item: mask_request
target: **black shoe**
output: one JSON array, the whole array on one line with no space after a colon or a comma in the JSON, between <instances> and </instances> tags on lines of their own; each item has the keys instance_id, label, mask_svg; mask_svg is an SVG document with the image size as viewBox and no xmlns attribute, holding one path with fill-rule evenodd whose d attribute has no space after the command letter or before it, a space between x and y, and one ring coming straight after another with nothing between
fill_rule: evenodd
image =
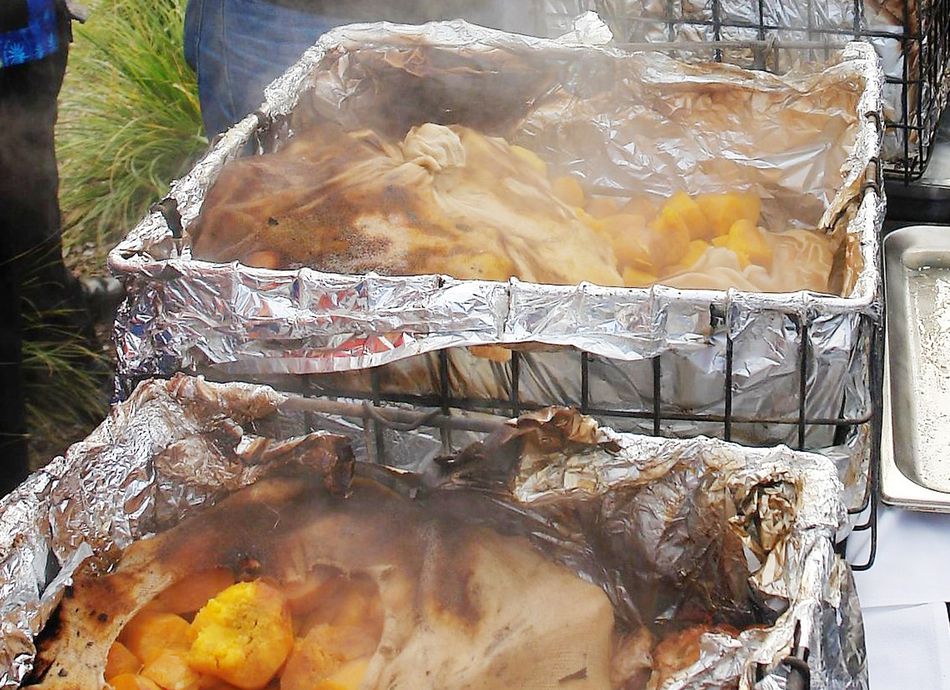
<instances>
[{"instance_id":1,"label":"black shoe","mask_svg":"<svg viewBox=\"0 0 950 690\"><path fill-rule=\"evenodd\" d=\"M116 309L126 295L123 284L113 277L87 277L80 279L80 288L90 317L96 322L109 321L113 320Z\"/></svg>"}]
</instances>

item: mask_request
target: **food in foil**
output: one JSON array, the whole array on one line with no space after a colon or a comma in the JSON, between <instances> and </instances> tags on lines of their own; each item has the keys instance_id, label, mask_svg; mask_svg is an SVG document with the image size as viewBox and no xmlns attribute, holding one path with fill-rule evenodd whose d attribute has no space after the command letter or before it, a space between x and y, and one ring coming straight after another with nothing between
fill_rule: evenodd
<instances>
[{"instance_id":1,"label":"food in foil","mask_svg":"<svg viewBox=\"0 0 950 690\"><path fill-rule=\"evenodd\" d=\"M762 228L761 201L756 192L742 191L691 195L679 190L667 199L643 194L622 198L587 194L576 176L556 175L535 152L465 126L428 123L412 128L402 140L390 140L373 130L347 131L327 123L300 133L277 153L240 159L227 165L207 194L198 220L190 229L194 257L267 268L307 266L331 272L354 274L376 271L393 275L446 274L461 279L506 280L511 277L547 284L573 284L586 281L609 286L647 286L658 282L678 288L737 289L761 292L788 292L805 289L826 293L841 238L801 228L771 232Z\"/></svg>"},{"instance_id":2,"label":"food in foil","mask_svg":"<svg viewBox=\"0 0 950 690\"><path fill-rule=\"evenodd\" d=\"M591 554L579 558L576 546L541 548L530 538L547 531L549 541L564 540L572 519L550 520L566 509L558 500L543 521L496 491L512 478L512 449L536 475L527 485L547 483L542 457L559 445L578 453L582 439L598 432L590 420L565 409L526 420L522 429L506 429L459 455L434 489L381 468L359 465L351 481L340 483L354 468L346 453L323 465L284 463L266 477L158 535L133 542L107 573L81 568L41 641L32 683L41 689L188 690L203 688L315 690L450 688L579 688L636 690L659 686L699 661L705 635L733 641L741 632L773 623L776 616L749 601L743 574L723 571L703 582L671 584L644 572L616 588L611 551L627 553L621 544L590 545ZM720 551L693 574L710 574L743 551L742 539L727 533L703 547ZM636 557L650 562L649 551L627 554L618 574L636 570ZM614 496L619 503L652 501L654 488L645 486L642 496ZM687 511L689 518L718 514L712 504ZM773 524L759 527L769 540L788 526ZM633 581L641 585L628 602L617 599ZM577 507L581 514L596 514L592 505Z\"/></svg>"},{"instance_id":3,"label":"food in foil","mask_svg":"<svg viewBox=\"0 0 950 690\"><path fill-rule=\"evenodd\" d=\"M304 477L264 480L160 536L135 543L127 549L113 574L77 578L61 609L57 639L41 653L55 655L40 688L99 688L104 681L115 688L156 686L168 690L203 687L260 689L273 682L284 690L353 688L486 687L610 687L614 616L605 592L547 559L526 540L459 522L451 499L429 511L377 483L357 480L348 498L332 497Z\"/></svg>"},{"instance_id":4,"label":"food in foil","mask_svg":"<svg viewBox=\"0 0 950 690\"><path fill-rule=\"evenodd\" d=\"M602 687L731 690L782 686L789 669L782 661L794 647L807 647L813 690L856 690L867 687L860 616L848 568L834 552L831 537L843 519L840 486L827 459L782 448L756 449L700 438L686 441L618 434L571 410L554 407L511 420L456 454L418 430L402 430L379 459L389 466L352 461L370 456L359 429L312 411L313 402L247 384L219 385L180 375L171 380L146 382L90 436L0 504L0 687L101 688L109 678L114 688L196 688L252 686L290 687L290 673L327 675L307 687L373 687L368 679L404 672L420 687L437 687L413 664L438 632L457 653L445 666L470 679L479 665L461 668L474 649L486 674L529 649L532 635L548 664L590 653L581 668L564 665L561 687L582 687L611 674ZM483 632L507 619L514 624L489 650ZM505 687L541 687L553 672L541 668L539 685L516 678ZM552 628L560 620L574 635Z\"/></svg>"}]
</instances>

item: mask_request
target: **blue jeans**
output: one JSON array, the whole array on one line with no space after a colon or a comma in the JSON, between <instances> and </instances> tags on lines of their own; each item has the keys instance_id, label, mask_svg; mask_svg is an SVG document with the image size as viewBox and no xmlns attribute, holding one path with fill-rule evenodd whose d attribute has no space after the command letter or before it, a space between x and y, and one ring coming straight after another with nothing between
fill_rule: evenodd
<instances>
[{"instance_id":1,"label":"blue jeans","mask_svg":"<svg viewBox=\"0 0 950 690\"><path fill-rule=\"evenodd\" d=\"M290 66L326 31L347 22L278 6L262 0L189 0L186 10L184 44L185 59L197 74L200 102L204 127L209 138L223 131L259 107L263 100L263 89Z\"/></svg>"}]
</instances>

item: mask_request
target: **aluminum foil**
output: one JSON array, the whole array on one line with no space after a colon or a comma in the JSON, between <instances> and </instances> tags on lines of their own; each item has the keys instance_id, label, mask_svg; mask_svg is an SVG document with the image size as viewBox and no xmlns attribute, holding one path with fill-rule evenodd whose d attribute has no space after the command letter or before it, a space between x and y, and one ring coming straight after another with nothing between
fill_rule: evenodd
<instances>
[{"instance_id":1,"label":"aluminum foil","mask_svg":"<svg viewBox=\"0 0 950 690\"><path fill-rule=\"evenodd\" d=\"M788 669L779 662L791 652L797 627L809 655L814 690L856 690L867 687L862 623L850 571L833 550L832 537L842 520L841 487L827 458L783 449L751 449L704 438L682 441L619 434L564 408L526 415L445 462L438 443L413 431L398 431L404 442L387 446L386 462L415 469L442 486L484 486L496 492L499 479L506 484L512 507L539 518L562 561L589 548L594 539L618 556L607 594L622 608L628 602L646 612L631 584L644 571L661 578L681 578L681 570L700 582L716 564L732 573L748 571L747 581L736 580L735 602L751 602L773 622L769 627L745 630L738 639L707 633L699 660L664 688L780 688ZM358 426L314 416L292 398L265 387L242 384L219 385L180 375L169 381L145 383L90 436L0 502L0 687L16 688L31 669L34 636L45 626L78 564L92 553L99 568L108 568L123 547L142 536L170 527L192 511L258 479L303 448L324 447L339 453L340 439L323 431L356 433ZM737 545L710 558L709 538ZM664 609L650 610L651 615L676 614L676 597ZM599 517L593 522L577 519L582 513ZM634 548L642 560L628 558ZM756 680L758 663L766 671ZM366 459L356 444L357 459Z\"/></svg>"},{"instance_id":2,"label":"aluminum foil","mask_svg":"<svg viewBox=\"0 0 950 690\"><path fill-rule=\"evenodd\" d=\"M884 114L891 125L883 138L882 158L893 171L920 164L920 135L915 127L923 127L925 147L944 108L950 86L940 54L939 36L944 30L937 26L944 20L934 6L910 0L826 0L819 2L767 0L755 4L738 0L702 0L671 3L652 0L539 0L545 20L541 26L553 35L569 26L571 18L584 11L597 11L609 24L619 42L672 42L678 44L676 54L687 59L708 59L717 53L726 62L780 73L787 70L827 60L833 50L860 36L875 48L889 83L884 86ZM725 47L700 48L687 44L723 42ZM736 41L748 45L735 48Z\"/></svg>"},{"instance_id":3,"label":"aluminum foil","mask_svg":"<svg viewBox=\"0 0 950 690\"><path fill-rule=\"evenodd\" d=\"M261 111L234 126L171 192L186 234L177 240L161 212L150 213L110 255L110 265L130 291L116 321L119 385L125 393L140 379L182 370L222 378L267 381L284 388L299 388L299 375L332 374L330 384L310 376L305 384L321 392L340 385L339 372L353 372L345 390L368 396L372 388L364 369L390 364L381 386L394 393L442 394L434 353L449 349L452 367L451 394L459 398L511 399L512 366L470 357L462 347L495 344L566 351L532 355L521 393L536 404L581 404L580 380L561 365L574 349L594 356L595 384L603 409L653 410L652 357L663 359L662 408L668 412L721 414L725 407L725 352L730 341L733 349L733 412L740 417L777 422L737 425L737 438L755 444L796 441L795 417L802 346L807 350L806 412L810 418L871 417L871 349L881 311L878 236L885 208L875 173L881 135L869 113L879 113L882 81L874 53L866 44L851 44L820 72L781 78L722 65L691 66L655 52L630 54L603 47L612 35L595 15L576 19L569 34L557 41L504 33L453 21L417 27L356 25L329 32L269 89ZM294 121L316 111L350 125L396 128L415 120L448 117L405 96L405 83L462 94L476 83L483 93L495 93L503 107L452 103L454 117L505 133L602 189L633 189L667 195L679 183L693 192L724 191L746 182L760 191L772 223L824 228L847 236L848 252L839 276L842 296L675 290L662 286L634 289L461 281L442 276L344 276L308 270L274 271L193 260L186 233L223 164L246 151L249 142L271 150L293 134ZM703 93L712 88L744 90L770 114L778 104L829 119L832 141L809 136L793 151L761 147L788 138L770 130L767 116L758 131L737 98L736 110L700 108ZM657 125L660 130L630 126L675 108L695 114L695 126ZM680 422L666 430L675 435L722 434L721 425ZM820 448L839 443L826 429L809 427L806 448ZM841 478L866 476L867 457L854 457ZM561 108L564 93L573 93L570 107Z\"/></svg>"}]
</instances>

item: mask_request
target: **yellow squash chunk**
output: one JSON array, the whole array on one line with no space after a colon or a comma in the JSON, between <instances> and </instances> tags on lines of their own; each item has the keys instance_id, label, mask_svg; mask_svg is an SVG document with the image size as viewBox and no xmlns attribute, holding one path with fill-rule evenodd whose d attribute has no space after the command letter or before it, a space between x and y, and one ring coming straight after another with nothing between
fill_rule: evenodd
<instances>
[{"instance_id":1,"label":"yellow squash chunk","mask_svg":"<svg viewBox=\"0 0 950 690\"><path fill-rule=\"evenodd\" d=\"M586 204L586 198L582 187L576 178L569 176L561 176L552 180L552 188L556 197L569 206L583 208Z\"/></svg>"},{"instance_id":2,"label":"yellow squash chunk","mask_svg":"<svg viewBox=\"0 0 950 690\"><path fill-rule=\"evenodd\" d=\"M767 269L771 269L773 258L773 249L761 230L748 220L740 220L733 224L729 231L728 240L726 246L734 251L740 259L740 264L743 268L750 263Z\"/></svg>"},{"instance_id":3,"label":"yellow squash chunk","mask_svg":"<svg viewBox=\"0 0 950 690\"><path fill-rule=\"evenodd\" d=\"M187 658L189 665L198 672L214 676L244 690L258 690L266 685L285 662L293 646L293 627L290 610L285 599L279 590L261 581L238 583L226 589L206 604L196 615L189 631L192 642Z\"/></svg>"},{"instance_id":4,"label":"yellow squash chunk","mask_svg":"<svg viewBox=\"0 0 950 690\"><path fill-rule=\"evenodd\" d=\"M187 650L190 642L188 634L189 628L188 621L178 615L150 609L141 612L128 622L118 638L144 665L149 663L165 650Z\"/></svg>"},{"instance_id":5,"label":"yellow squash chunk","mask_svg":"<svg viewBox=\"0 0 950 690\"><path fill-rule=\"evenodd\" d=\"M186 653L179 651L166 651L145 666L141 673L141 675L153 681L164 690L198 690L201 686L201 676L190 667L186 659Z\"/></svg>"},{"instance_id":6,"label":"yellow squash chunk","mask_svg":"<svg viewBox=\"0 0 950 690\"><path fill-rule=\"evenodd\" d=\"M647 287L655 283L658 279L655 275L632 268L628 268L623 270L623 277L625 286L630 287Z\"/></svg>"},{"instance_id":7,"label":"yellow squash chunk","mask_svg":"<svg viewBox=\"0 0 950 690\"><path fill-rule=\"evenodd\" d=\"M615 199L608 197L594 197L589 203L586 208L587 213L596 218L600 218L620 214L620 207Z\"/></svg>"},{"instance_id":8,"label":"yellow squash chunk","mask_svg":"<svg viewBox=\"0 0 950 690\"><path fill-rule=\"evenodd\" d=\"M134 674L122 674L108 680L108 684L115 690L161 690L153 681L141 676Z\"/></svg>"},{"instance_id":9,"label":"yellow squash chunk","mask_svg":"<svg viewBox=\"0 0 950 690\"><path fill-rule=\"evenodd\" d=\"M358 690L367 670L369 660L361 659L347 663L332 675L324 680L320 681L313 686L313 690Z\"/></svg>"},{"instance_id":10,"label":"yellow squash chunk","mask_svg":"<svg viewBox=\"0 0 950 690\"><path fill-rule=\"evenodd\" d=\"M688 250L685 256L681 259L679 263L668 266L663 274L666 276L672 275L686 271L693 267L705 254L708 249L713 245L702 240L694 240L690 242Z\"/></svg>"},{"instance_id":11,"label":"yellow squash chunk","mask_svg":"<svg viewBox=\"0 0 950 690\"><path fill-rule=\"evenodd\" d=\"M754 224L758 223L761 207L761 202L757 194L749 192L740 193L734 192L719 194L704 194L697 197L696 202L713 227L713 234L721 235L727 234L734 223L740 220L747 220Z\"/></svg>"},{"instance_id":12,"label":"yellow squash chunk","mask_svg":"<svg viewBox=\"0 0 950 690\"><path fill-rule=\"evenodd\" d=\"M109 679L124 674L137 674L142 667L142 662L124 645L120 642L116 641L112 646L109 651L104 672L105 679Z\"/></svg>"},{"instance_id":13,"label":"yellow squash chunk","mask_svg":"<svg viewBox=\"0 0 950 690\"><path fill-rule=\"evenodd\" d=\"M537 172L546 177L548 173L547 165L537 154L530 150L521 146L515 145L510 145L511 152Z\"/></svg>"},{"instance_id":14,"label":"yellow squash chunk","mask_svg":"<svg viewBox=\"0 0 950 690\"><path fill-rule=\"evenodd\" d=\"M178 614L190 613L196 611L206 604L210 599L234 583L233 573L229 569L219 568L195 574L165 590L157 599L158 603L167 611Z\"/></svg>"},{"instance_id":15,"label":"yellow squash chunk","mask_svg":"<svg viewBox=\"0 0 950 690\"><path fill-rule=\"evenodd\" d=\"M654 222L654 226L662 232L672 234L681 234L685 232L689 240L706 239L716 234L715 229L696 202L686 192L678 191L663 206Z\"/></svg>"},{"instance_id":16,"label":"yellow squash chunk","mask_svg":"<svg viewBox=\"0 0 950 690\"><path fill-rule=\"evenodd\" d=\"M620 267L630 267L649 272L654 271L658 260L657 249L653 241L653 235L647 230L644 218L640 216L620 214L602 219L603 234L609 239Z\"/></svg>"}]
</instances>

